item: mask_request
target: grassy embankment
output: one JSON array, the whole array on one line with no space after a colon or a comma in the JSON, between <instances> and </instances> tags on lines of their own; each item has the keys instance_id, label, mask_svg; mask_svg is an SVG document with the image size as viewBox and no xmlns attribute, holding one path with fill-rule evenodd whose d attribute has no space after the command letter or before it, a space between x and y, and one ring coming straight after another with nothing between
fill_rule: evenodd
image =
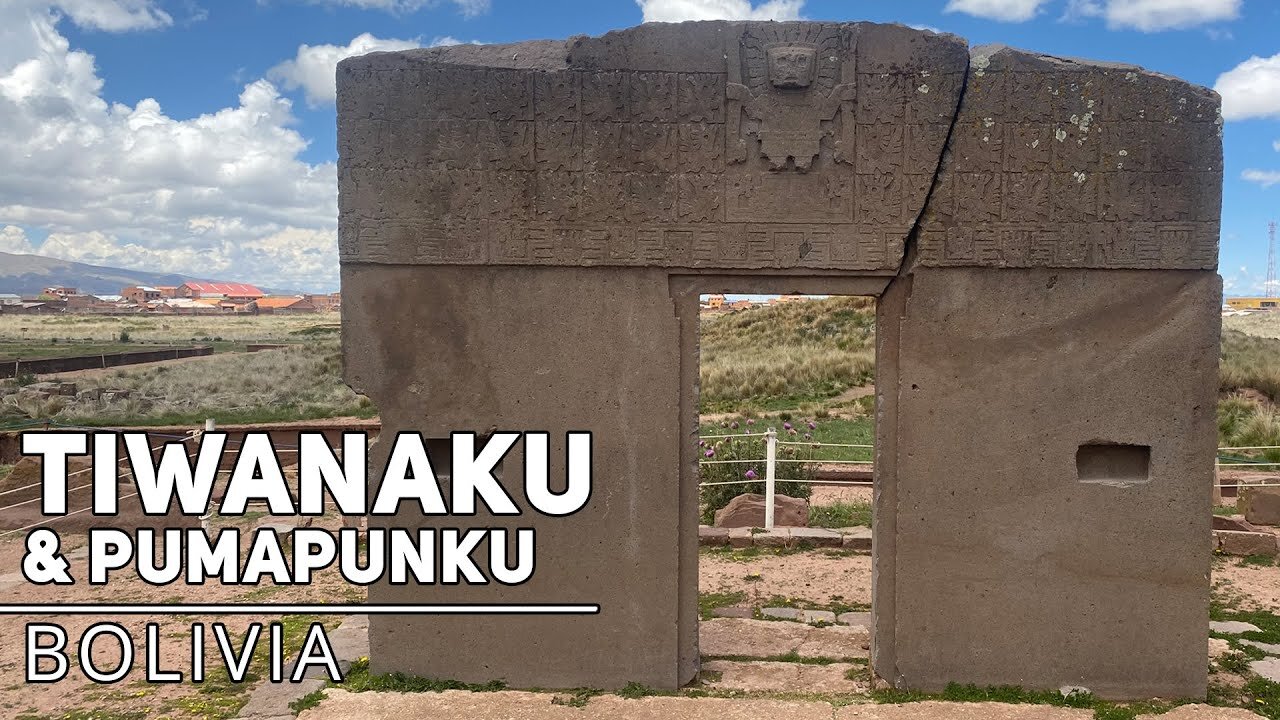
<instances>
[{"instance_id":1,"label":"grassy embankment","mask_svg":"<svg viewBox=\"0 0 1280 720\"><path fill-rule=\"evenodd\" d=\"M96 388L131 391L127 399L108 402L57 397L41 401L10 396L0 407L0 426L28 418L51 419L64 423L86 425L200 425L206 417L225 423L285 421L344 416L371 417L377 414L369 400L353 393L342 381L337 318L326 315L245 317L223 316L177 316L111 317L85 316L0 318L0 355L18 347L60 346L67 350L114 342L139 350L155 345L212 344L220 351L214 357L171 363L130 366L72 377L81 391ZM247 344L285 344L286 349L247 354L241 352ZM129 342L118 343L122 332Z\"/></svg>"}]
</instances>

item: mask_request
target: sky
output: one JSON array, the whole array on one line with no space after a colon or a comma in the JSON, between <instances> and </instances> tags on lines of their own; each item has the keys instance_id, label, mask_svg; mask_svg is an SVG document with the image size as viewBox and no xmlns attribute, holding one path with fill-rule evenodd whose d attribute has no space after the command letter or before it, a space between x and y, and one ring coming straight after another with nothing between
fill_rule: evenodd
<instances>
[{"instance_id":1,"label":"sky","mask_svg":"<svg viewBox=\"0 0 1280 720\"><path fill-rule=\"evenodd\" d=\"M338 290L334 69L340 58L364 52L462 42L497 43L605 32L649 21L700 19L797 19L896 22L959 34L973 45L998 42L1052 54L1130 63L1215 88L1223 95L1225 170L1220 272L1228 295L1261 294L1266 279L1268 220L1280 220L1280 2L1269 0L603 0L0 0L0 251L33 253L77 261L314 291Z\"/></svg>"}]
</instances>

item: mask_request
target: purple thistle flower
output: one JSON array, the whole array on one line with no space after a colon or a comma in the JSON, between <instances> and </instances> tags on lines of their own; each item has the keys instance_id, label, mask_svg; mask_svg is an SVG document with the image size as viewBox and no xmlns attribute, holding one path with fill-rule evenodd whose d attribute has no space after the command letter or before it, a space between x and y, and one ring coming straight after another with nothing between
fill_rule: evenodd
<instances>
[{"instance_id":1,"label":"purple thistle flower","mask_svg":"<svg viewBox=\"0 0 1280 720\"><path fill-rule=\"evenodd\" d=\"M754 425L755 421L754 419L748 418L746 421L747 425Z\"/></svg>"},{"instance_id":2,"label":"purple thistle flower","mask_svg":"<svg viewBox=\"0 0 1280 720\"><path fill-rule=\"evenodd\" d=\"M745 473L745 478L752 480L756 479L758 476L754 470L750 469Z\"/></svg>"},{"instance_id":3,"label":"purple thistle flower","mask_svg":"<svg viewBox=\"0 0 1280 720\"><path fill-rule=\"evenodd\" d=\"M699 443L699 447L705 447L706 445L706 441L704 440L700 440Z\"/></svg>"},{"instance_id":4,"label":"purple thistle flower","mask_svg":"<svg viewBox=\"0 0 1280 720\"><path fill-rule=\"evenodd\" d=\"M708 458L714 457L715 453L715 449L709 449L705 451L704 456Z\"/></svg>"},{"instance_id":5,"label":"purple thistle flower","mask_svg":"<svg viewBox=\"0 0 1280 720\"><path fill-rule=\"evenodd\" d=\"M785 430L791 430L793 427L791 423L789 422L784 422L783 426Z\"/></svg>"},{"instance_id":6,"label":"purple thistle flower","mask_svg":"<svg viewBox=\"0 0 1280 720\"><path fill-rule=\"evenodd\" d=\"M810 420L807 424L809 429L811 430L815 430L816 428L816 423Z\"/></svg>"}]
</instances>

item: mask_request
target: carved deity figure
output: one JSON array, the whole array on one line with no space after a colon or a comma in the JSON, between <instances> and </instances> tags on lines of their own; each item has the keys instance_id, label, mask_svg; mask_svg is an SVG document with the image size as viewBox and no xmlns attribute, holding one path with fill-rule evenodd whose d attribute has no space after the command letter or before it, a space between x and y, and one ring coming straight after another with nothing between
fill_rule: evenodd
<instances>
[{"instance_id":1,"label":"carved deity figure","mask_svg":"<svg viewBox=\"0 0 1280 720\"><path fill-rule=\"evenodd\" d=\"M731 162L745 162L748 158L746 137L754 137L760 141L760 153L767 159L772 170L785 170L791 165L799 172L806 172L820 153L822 139L832 134L831 122L844 105L855 100L855 84L836 84L839 71L832 48L806 43L753 43L751 37L746 37L743 49L748 64L747 85L731 83L727 85L731 131L737 138L738 147L731 150ZM742 113L752 122L746 129L742 125ZM850 147L838 155L852 155Z\"/></svg>"}]
</instances>

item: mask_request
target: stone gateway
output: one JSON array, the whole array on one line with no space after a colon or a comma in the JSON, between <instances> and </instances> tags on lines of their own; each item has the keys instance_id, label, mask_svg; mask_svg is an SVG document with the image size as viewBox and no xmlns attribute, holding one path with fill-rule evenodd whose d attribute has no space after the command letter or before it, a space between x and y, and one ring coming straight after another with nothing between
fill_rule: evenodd
<instances>
[{"instance_id":1,"label":"stone gateway","mask_svg":"<svg viewBox=\"0 0 1280 720\"><path fill-rule=\"evenodd\" d=\"M593 431L594 491L583 510L567 517L477 515L453 520L491 528L536 527L540 568L522 585L373 585L369 602L600 603L597 616L377 616L370 621L372 669L528 687L678 687L697 673L697 461L698 295L716 292L857 294L877 297L873 671L895 686L936 692L950 682L1086 688L1106 698L1204 697L1220 288L1216 272L1222 165L1219 99L1207 89L1132 67L1045 56L894 25L822 22L646 24L596 38L369 54L338 65L340 225L347 380L379 404L386 437L408 430L445 445L453 430ZM439 520L408 514L369 520L374 527L423 527ZM523 484L519 448L499 468L509 488ZM388 442L371 451L371 468L385 464ZM552 455L551 477L565 477L564 458Z\"/></svg>"}]
</instances>

